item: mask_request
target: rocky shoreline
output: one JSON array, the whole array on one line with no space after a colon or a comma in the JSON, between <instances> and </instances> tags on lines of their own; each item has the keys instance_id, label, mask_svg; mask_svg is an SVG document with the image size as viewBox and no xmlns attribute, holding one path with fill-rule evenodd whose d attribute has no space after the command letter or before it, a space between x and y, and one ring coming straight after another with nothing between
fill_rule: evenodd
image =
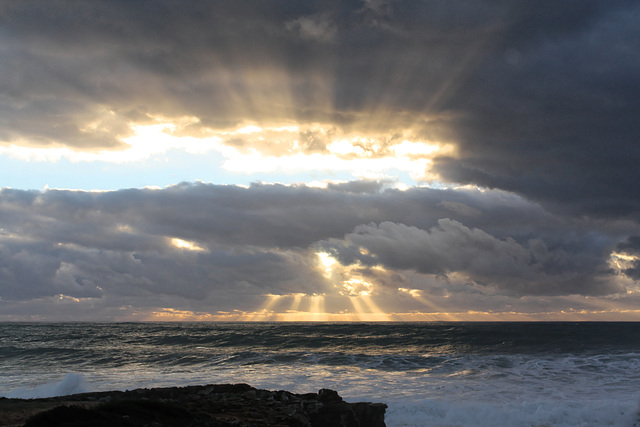
<instances>
[{"instance_id":1,"label":"rocky shoreline","mask_svg":"<svg viewBox=\"0 0 640 427\"><path fill-rule=\"evenodd\" d=\"M366 402L354 403L345 402L334 390L323 389L316 393L296 394L285 391L271 391L257 389L246 384L211 385L144 389L125 391L95 392L50 398L32 399L16 399L0 398L0 426L51 427L89 426L130 427L146 426L151 427L260 427L264 426L283 427L385 427L384 416L387 404Z\"/></svg>"}]
</instances>

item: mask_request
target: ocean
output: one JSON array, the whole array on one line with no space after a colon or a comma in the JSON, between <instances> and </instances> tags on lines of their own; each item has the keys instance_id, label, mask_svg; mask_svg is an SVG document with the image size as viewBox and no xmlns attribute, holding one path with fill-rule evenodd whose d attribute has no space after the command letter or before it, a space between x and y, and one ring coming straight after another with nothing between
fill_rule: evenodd
<instances>
[{"instance_id":1,"label":"ocean","mask_svg":"<svg viewBox=\"0 0 640 427\"><path fill-rule=\"evenodd\" d=\"M386 426L492 426L638 426L640 395L640 323L442 323L4 323L0 323L0 396L27 398L70 394L79 392L222 383L246 383L259 388L305 393L327 388L335 389L347 401L387 402Z\"/></svg>"}]
</instances>

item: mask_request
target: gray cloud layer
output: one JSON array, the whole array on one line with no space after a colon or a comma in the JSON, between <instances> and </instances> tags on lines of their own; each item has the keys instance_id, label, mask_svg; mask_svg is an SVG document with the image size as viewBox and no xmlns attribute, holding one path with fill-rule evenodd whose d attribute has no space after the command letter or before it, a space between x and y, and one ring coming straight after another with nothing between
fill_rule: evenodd
<instances>
[{"instance_id":1,"label":"gray cloud layer","mask_svg":"<svg viewBox=\"0 0 640 427\"><path fill-rule=\"evenodd\" d=\"M265 120L323 121L347 129L351 127L392 133L409 125L436 139L454 140L460 147L460 158L440 158L434 166L445 180L510 190L542 203L549 209L577 214L637 218L640 206L637 195L640 122L639 4L632 1L440 2L397 1L300 2L230 1L142 2L114 1L3 2L0 6L0 139L14 143L36 145L63 144L77 149L120 148L129 121L143 122L150 115L199 117L201 126L224 127L246 119Z\"/></svg>"},{"instance_id":2,"label":"gray cloud layer","mask_svg":"<svg viewBox=\"0 0 640 427\"><path fill-rule=\"evenodd\" d=\"M253 297L268 294L306 293L310 295L335 292L334 284L323 278L314 252L329 251L344 265L353 265L389 292L403 286L436 292L444 286L464 293L487 289L494 293L518 297L530 295L603 295L625 291L619 280L623 275L608 268L610 252L635 247L635 239L625 243L626 236L638 232L638 227L624 221L562 220L519 197L498 191L415 189L404 192L355 183L326 189L257 184L248 188L199 184L181 184L161 190L138 189L101 193L55 190L41 192L4 189L0 193L0 299L4 303L34 300L61 295L76 298L92 298L95 304L113 300L136 306L160 304L167 296L185 302L183 306L211 310L228 310L247 306ZM198 252L172 246L172 237L190 241L205 249ZM373 266L385 267L386 272L377 271Z\"/></svg>"}]
</instances>

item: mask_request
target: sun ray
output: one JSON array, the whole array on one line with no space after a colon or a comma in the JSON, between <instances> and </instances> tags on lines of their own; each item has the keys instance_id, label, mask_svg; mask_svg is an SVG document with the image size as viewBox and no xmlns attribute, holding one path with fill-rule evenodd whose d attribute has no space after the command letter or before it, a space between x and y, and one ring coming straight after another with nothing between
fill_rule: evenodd
<instances>
[{"instance_id":1,"label":"sun ray","mask_svg":"<svg viewBox=\"0 0 640 427\"><path fill-rule=\"evenodd\" d=\"M311 320L318 321L324 321L328 319L327 314L325 310L325 295L314 295L309 296L309 313Z\"/></svg>"},{"instance_id":2,"label":"sun ray","mask_svg":"<svg viewBox=\"0 0 640 427\"><path fill-rule=\"evenodd\" d=\"M438 314L439 320L454 321L461 320L460 317L453 313L446 313L443 309L427 299L423 295L423 291L417 289L397 288L401 293L409 296L419 302L433 312Z\"/></svg>"},{"instance_id":3,"label":"sun ray","mask_svg":"<svg viewBox=\"0 0 640 427\"><path fill-rule=\"evenodd\" d=\"M365 311L358 297L356 296L350 296L348 297L354 309L354 314L357 318L357 320L361 321L365 320L363 318L363 313L365 313Z\"/></svg>"},{"instance_id":4,"label":"sun ray","mask_svg":"<svg viewBox=\"0 0 640 427\"><path fill-rule=\"evenodd\" d=\"M275 320L274 318L277 316L272 309L281 298L283 296L279 295L267 294L265 302L259 310L250 314L249 315L247 320L252 321L260 321Z\"/></svg>"},{"instance_id":5,"label":"sun ray","mask_svg":"<svg viewBox=\"0 0 640 427\"><path fill-rule=\"evenodd\" d=\"M390 317L377 306L373 301L370 295L361 295L359 297L364 304L369 309L369 313L373 315L372 317L378 320L386 321L390 321Z\"/></svg>"},{"instance_id":6,"label":"sun ray","mask_svg":"<svg viewBox=\"0 0 640 427\"><path fill-rule=\"evenodd\" d=\"M300 293L298 293L292 295L292 302L290 307L289 310L293 312L297 312L299 309L304 294Z\"/></svg>"}]
</instances>

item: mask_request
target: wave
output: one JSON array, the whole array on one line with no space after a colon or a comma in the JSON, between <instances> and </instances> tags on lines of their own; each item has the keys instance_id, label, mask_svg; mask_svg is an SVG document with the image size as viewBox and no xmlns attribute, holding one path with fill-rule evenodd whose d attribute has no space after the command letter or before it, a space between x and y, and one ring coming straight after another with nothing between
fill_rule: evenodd
<instances>
[{"instance_id":1,"label":"wave","mask_svg":"<svg viewBox=\"0 0 640 427\"><path fill-rule=\"evenodd\" d=\"M497 425L540 427L570 427L599 426L630 427L638 424L638 414L637 395L622 400L617 396L604 393L584 397L578 394L560 396L556 393L544 396L529 392L517 399L510 398L511 394L508 390L501 392L495 389L498 384L487 385L479 392L487 392L492 386L493 392L481 398L465 389L450 389L435 396L415 389L402 393L393 393L388 390L374 391L376 385L368 384L369 388L353 389L355 378L345 378L332 384L336 388L347 392L341 394L349 401L383 401L388 404L386 423L387 427L466 427L472 425L478 427L493 427ZM32 388L18 388L5 397L16 398L36 398L51 397L98 390L88 384L96 383L95 379L76 373L67 373L62 380L49 382ZM296 378L293 388L294 392L314 391L304 375ZM163 382L144 384L149 387L183 385L175 378L172 382ZM270 389L283 389L282 384L266 383L255 386ZM381 383L381 378L369 377L369 381ZM101 391L125 388L104 388L104 383ZM359 378L361 385L364 378Z\"/></svg>"},{"instance_id":2,"label":"wave","mask_svg":"<svg viewBox=\"0 0 640 427\"><path fill-rule=\"evenodd\" d=\"M0 324L0 394L9 397L43 397L81 392L218 383L243 382L265 389L286 389L296 393L306 393L326 387L336 389L349 401L371 400L389 403L387 426L484 426L503 425L530 426L633 426L638 408L640 373L640 324L267 324L158 324Z\"/></svg>"},{"instance_id":3,"label":"wave","mask_svg":"<svg viewBox=\"0 0 640 427\"><path fill-rule=\"evenodd\" d=\"M611 399L604 399L588 402L575 399L547 401L541 400L535 401L513 402L508 404L472 401L466 401L463 396L455 400L430 399L418 402L390 402L386 415L386 426L391 427L466 427L470 426L479 427L512 426L543 427L593 427L597 426L630 427L639 425L638 407L634 401L622 401Z\"/></svg>"},{"instance_id":4,"label":"wave","mask_svg":"<svg viewBox=\"0 0 640 427\"><path fill-rule=\"evenodd\" d=\"M413 352L478 354L483 353L517 353L524 354L594 352L640 351L640 323L444 323L322 324L243 323L187 323L49 324L6 324L0 324L0 333L7 338L6 343L18 342L21 349L46 348L46 342L59 349L88 348L98 351L102 349L151 348L202 347L235 350L242 348L258 351L270 350L314 350L318 349L352 352Z\"/></svg>"},{"instance_id":5,"label":"wave","mask_svg":"<svg viewBox=\"0 0 640 427\"><path fill-rule=\"evenodd\" d=\"M75 373L67 373L63 379L59 381L55 381L39 385L33 388L20 387L8 393L5 397L12 398L18 398L25 399L54 397L87 392L91 391L84 375Z\"/></svg>"}]
</instances>

